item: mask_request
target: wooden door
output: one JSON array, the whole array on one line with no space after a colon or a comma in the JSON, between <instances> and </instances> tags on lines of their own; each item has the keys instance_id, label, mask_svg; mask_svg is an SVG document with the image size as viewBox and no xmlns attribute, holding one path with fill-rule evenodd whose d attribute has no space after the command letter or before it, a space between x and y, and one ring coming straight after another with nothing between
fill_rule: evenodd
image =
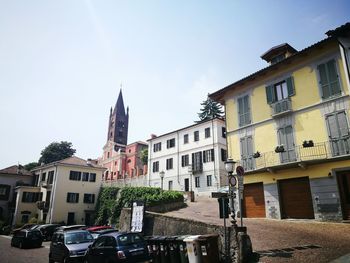
<instances>
[{"instance_id":1,"label":"wooden door","mask_svg":"<svg viewBox=\"0 0 350 263\"><path fill-rule=\"evenodd\" d=\"M308 177L304 177L300 178L296 178L283 180L278 181L280 200L281 212L282 218L308 219L314 219L314 214L310 186Z\"/></svg>"},{"instance_id":2,"label":"wooden door","mask_svg":"<svg viewBox=\"0 0 350 263\"><path fill-rule=\"evenodd\" d=\"M262 218L266 217L265 208L265 201L264 196L263 183L255 183L251 184L245 184L244 186L244 190L243 194L244 196L243 203L242 207L243 217L254 218Z\"/></svg>"},{"instance_id":3,"label":"wooden door","mask_svg":"<svg viewBox=\"0 0 350 263\"><path fill-rule=\"evenodd\" d=\"M340 174L337 176L340 194L342 211L343 213L343 219L346 220L350 220L350 172L342 174Z\"/></svg>"}]
</instances>

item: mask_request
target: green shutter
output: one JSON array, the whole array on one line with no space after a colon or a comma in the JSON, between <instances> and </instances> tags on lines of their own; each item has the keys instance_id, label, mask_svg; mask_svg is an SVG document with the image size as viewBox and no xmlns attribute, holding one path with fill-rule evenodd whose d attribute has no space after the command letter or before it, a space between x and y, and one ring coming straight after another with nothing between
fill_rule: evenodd
<instances>
[{"instance_id":1,"label":"green shutter","mask_svg":"<svg viewBox=\"0 0 350 263\"><path fill-rule=\"evenodd\" d=\"M295 95L294 83L292 75L290 78L289 76L286 80L287 87L288 91L288 96L291 96Z\"/></svg>"},{"instance_id":2,"label":"green shutter","mask_svg":"<svg viewBox=\"0 0 350 263\"><path fill-rule=\"evenodd\" d=\"M274 86L272 85L268 85L270 86L266 86L266 93L267 103L270 104L274 102L275 95L274 92Z\"/></svg>"},{"instance_id":3,"label":"green shutter","mask_svg":"<svg viewBox=\"0 0 350 263\"><path fill-rule=\"evenodd\" d=\"M341 92L339 83L337 70L336 66L335 62L336 63L334 59L330 60L332 61L327 62L327 67L328 71L329 81L330 88L332 95L340 94Z\"/></svg>"}]
</instances>

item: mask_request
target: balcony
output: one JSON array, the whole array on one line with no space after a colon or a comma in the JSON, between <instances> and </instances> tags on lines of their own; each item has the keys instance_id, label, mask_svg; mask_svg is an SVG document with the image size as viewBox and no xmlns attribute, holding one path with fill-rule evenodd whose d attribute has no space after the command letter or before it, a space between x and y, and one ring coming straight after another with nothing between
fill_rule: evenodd
<instances>
[{"instance_id":1,"label":"balcony","mask_svg":"<svg viewBox=\"0 0 350 263\"><path fill-rule=\"evenodd\" d=\"M300 167L306 169L307 165L334 161L338 159L350 159L350 136L344 138L333 140L326 142L298 145L280 152L273 151L267 152L259 152L240 161L237 164L243 166L247 173L261 172L266 171L272 172L283 169L296 167Z\"/></svg>"},{"instance_id":2,"label":"balcony","mask_svg":"<svg viewBox=\"0 0 350 263\"><path fill-rule=\"evenodd\" d=\"M290 98L288 98L276 102L272 104L271 103L272 114L271 112L272 117L279 117L281 116L289 113L292 112L292 104Z\"/></svg>"}]
</instances>

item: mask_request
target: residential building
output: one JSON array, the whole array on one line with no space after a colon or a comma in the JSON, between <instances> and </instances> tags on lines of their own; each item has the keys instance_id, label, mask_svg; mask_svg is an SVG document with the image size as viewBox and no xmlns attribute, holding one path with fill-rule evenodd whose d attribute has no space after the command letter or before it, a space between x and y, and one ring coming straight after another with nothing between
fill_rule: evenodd
<instances>
[{"instance_id":1,"label":"residential building","mask_svg":"<svg viewBox=\"0 0 350 263\"><path fill-rule=\"evenodd\" d=\"M15 202L12 201L16 198L14 189L18 186L23 185L33 185L33 177L31 173L23 168L22 166L18 165L14 165L0 170L0 220L4 220L6 222L11 223L13 215L15 206Z\"/></svg>"},{"instance_id":2,"label":"residential building","mask_svg":"<svg viewBox=\"0 0 350 263\"><path fill-rule=\"evenodd\" d=\"M16 196L16 205L13 225L26 223L29 220L34 217L41 221L48 223L53 223L64 222L67 224L81 224L92 225L94 221L96 203L101 184L103 173L105 169L89 159L86 160L73 156L68 158L58 161L40 166L32 170L34 174L35 180L34 186L19 186L15 188Z\"/></svg>"},{"instance_id":3,"label":"residential building","mask_svg":"<svg viewBox=\"0 0 350 263\"><path fill-rule=\"evenodd\" d=\"M210 95L211 98L225 105L228 149L228 155L245 168L244 183L244 197L242 212L245 217L292 218L327 220L335 220L350 219L350 191L349 98L349 63L350 23L327 33L328 37L300 51L296 50L286 43L272 48L261 56L270 65Z\"/></svg>"},{"instance_id":4,"label":"residential building","mask_svg":"<svg viewBox=\"0 0 350 263\"><path fill-rule=\"evenodd\" d=\"M110 110L107 141L103 149L103 156L98 160L98 164L106 168L103 178L104 183L120 186L134 184L140 177L145 178L142 175L146 174L147 169L141 161L140 157L141 151L148 147L145 142L139 141L127 145L128 131L129 108L125 111L122 93L122 91L120 91L115 107Z\"/></svg>"},{"instance_id":5,"label":"residential building","mask_svg":"<svg viewBox=\"0 0 350 263\"><path fill-rule=\"evenodd\" d=\"M226 137L224 120L216 118L209 120L200 122L184 128L158 136L153 135L148 141L149 148L148 149L148 185L154 187L161 187L166 190L193 191L197 195L205 195L210 196L212 191L216 191L220 187L227 184L227 178L223 163L226 159ZM160 177L164 174L164 178Z\"/></svg>"}]
</instances>

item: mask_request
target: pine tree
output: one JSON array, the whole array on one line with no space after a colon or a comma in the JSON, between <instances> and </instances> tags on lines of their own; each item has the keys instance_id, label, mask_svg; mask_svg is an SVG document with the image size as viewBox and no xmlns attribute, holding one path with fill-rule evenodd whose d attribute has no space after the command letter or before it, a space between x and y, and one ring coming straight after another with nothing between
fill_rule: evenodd
<instances>
[{"instance_id":1,"label":"pine tree","mask_svg":"<svg viewBox=\"0 0 350 263\"><path fill-rule=\"evenodd\" d=\"M198 122L210 119L217 118L223 118L223 113L222 106L218 103L214 101L208 96L206 100L201 103L202 108L199 110L202 112L198 113L198 114L200 121L196 121Z\"/></svg>"}]
</instances>

